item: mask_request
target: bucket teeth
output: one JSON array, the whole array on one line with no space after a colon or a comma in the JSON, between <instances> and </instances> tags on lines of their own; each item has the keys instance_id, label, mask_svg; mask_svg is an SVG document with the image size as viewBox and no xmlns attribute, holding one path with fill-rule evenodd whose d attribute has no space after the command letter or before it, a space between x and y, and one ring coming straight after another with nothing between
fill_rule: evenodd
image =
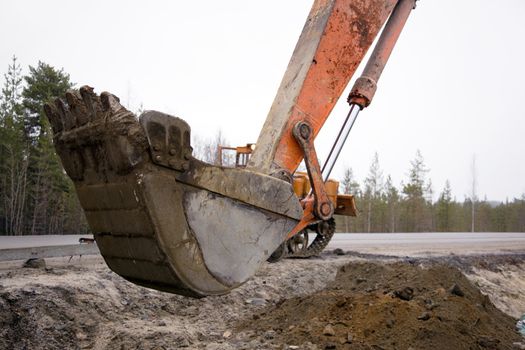
<instances>
[{"instance_id":1,"label":"bucket teeth","mask_svg":"<svg viewBox=\"0 0 525 350\"><path fill-rule=\"evenodd\" d=\"M58 111L55 105L50 103L46 103L44 106L44 111L47 117L50 122L54 134L61 132L63 129L63 123L61 119L58 114Z\"/></svg>"},{"instance_id":2,"label":"bucket teeth","mask_svg":"<svg viewBox=\"0 0 525 350\"><path fill-rule=\"evenodd\" d=\"M245 282L285 238L302 216L302 209L289 183L270 176L242 169L223 168L203 163L192 157L191 132L187 123L181 119L153 111L146 111L138 120L135 115L123 107L116 96L106 92L98 96L91 87L84 86L78 90L69 90L64 99L56 99L54 103L45 105L44 109L53 129L55 147L67 173L73 179L79 199L102 255L110 268L125 278L140 285L184 295L198 296L223 294Z\"/></svg>"},{"instance_id":3,"label":"bucket teeth","mask_svg":"<svg viewBox=\"0 0 525 350\"><path fill-rule=\"evenodd\" d=\"M53 128L55 146L67 173L74 181L87 180L88 182L107 181L110 176L129 173L144 157L147 145L146 140L134 114L124 108L112 94L105 93L100 97L96 95L91 87L84 86L77 90L69 90L65 96L65 100L59 98L55 99L54 104L46 104L44 110Z\"/></svg>"},{"instance_id":4,"label":"bucket teeth","mask_svg":"<svg viewBox=\"0 0 525 350\"><path fill-rule=\"evenodd\" d=\"M75 120L78 126L81 126L85 124L89 121L89 114L86 106L83 102L80 93L76 90L69 90L66 94L66 99L70 107L71 112L72 116Z\"/></svg>"},{"instance_id":5,"label":"bucket teeth","mask_svg":"<svg viewBox=\"0 0 525 350\"><path fill-rule=\"evenodd\" d=\"M92 121L96 120L101 118L103 114L102 107L100 102L100 98L95 94L92 87L85 85L80 88L80 94L84 104L86 106L88 113L88 119Z\"/></svg>"}]
</instances>

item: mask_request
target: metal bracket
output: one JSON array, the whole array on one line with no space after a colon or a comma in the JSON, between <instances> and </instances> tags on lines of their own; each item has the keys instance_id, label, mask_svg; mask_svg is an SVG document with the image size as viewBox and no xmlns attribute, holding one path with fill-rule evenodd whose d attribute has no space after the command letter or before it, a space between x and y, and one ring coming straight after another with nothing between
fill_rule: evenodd
<instances>
[{"instance_id":1,"label":"metal bracket","mask_svg":"<svg viewBox=\"0 0 525 350\"><path fill-rule=\"evenodd\" d=\"M179 118L155 111L147 111L141 115L140 121L145 131L150 147L150 151L153 163L179 171L185 171L189 169L189 160L192 154L192 149L190 145L190 128L186 122Z\"/></svg>"},{"instance_id":2,"label":"metal bracket","mask_svg":"<svg viewBox=\"0 0 525 350\"><path fill-rule=\"evenodd\" d=\"M328 197L322 177L320 166L314 146L313 139L313 130L309 123L302 121L294 125L292 133L302 150L314 197L315 200L314 211L315 216L322 220L328 220L333 216L334 210L333 204Z\"/></svg>"}]
</instances>

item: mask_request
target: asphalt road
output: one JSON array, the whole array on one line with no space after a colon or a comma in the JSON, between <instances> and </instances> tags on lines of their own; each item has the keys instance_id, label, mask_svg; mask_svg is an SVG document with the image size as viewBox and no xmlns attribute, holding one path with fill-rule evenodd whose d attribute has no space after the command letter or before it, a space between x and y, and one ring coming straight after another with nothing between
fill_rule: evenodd
<instances>
[{"instance_id":1,"label":"asphalt road","mask_svg":"<svg viewBox=\"0 0 525 350\"><path fill-rule=\"evenodd\" d=\"M85 237L86 238L93 238L93 235L38 235L36 236L0 236L0 249L10 249L21 248L40 247L55 246L79 244L79 238Z\"/></svg>"},{"instance_id":2,"label":"asphalt road","mask_svg":"<svg viewBox=\"0 0 525 350\"><path fill-rule=\"evenodd\" d=\"M339 248L363 253L405 256L447 255L451 253L459 255L505 253L525 253L525 233L501 232L461 233L433 233L386 233L364 234L336 234L329 244L327 249Z\"/></svg>"},{"instance_id":3,"label":"asphalt road","mask_svg":"<svg viewBox=\"0 0 525 350\"><path fill-rule=\"evenodd\" d=\"M460 255L467 254L512 253L525 252L525 233L487 233L373 233L369 234L357 233L349 234L339 233L334 236L327 249L339 248L363 253L392 255L403 256L446 255L451 253ZM17 237L5 236L0 236L0 251L7 249L72 245L78 245L80 237L92 238L92 235L51 235L47 236L21 236Z\"/></svg>"}]
</instances>

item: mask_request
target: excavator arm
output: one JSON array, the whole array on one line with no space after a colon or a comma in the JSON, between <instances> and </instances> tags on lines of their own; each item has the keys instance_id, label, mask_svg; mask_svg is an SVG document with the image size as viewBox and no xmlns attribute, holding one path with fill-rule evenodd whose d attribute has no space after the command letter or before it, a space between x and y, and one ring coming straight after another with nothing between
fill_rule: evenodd
<instances>
[{"instance_id":1,"label":"excavator arm","mask_svg":"<svg viewBox=\"0 0 525 350\"><path fill-rule=\"evenodd\" d=\"M292 175L304 157L303 152L293 136L292 129L299 120L311 124L314 138L318 133L358 67L377 34L396 4L396 0L371 0L361 1L339 0L318 0L314 4L292 56L290 62L264 125L257 141L257 147L252 155L249 167L263 173L272 174L282 170Z\"/></svg>"},{"instance_id":2,"label":"excavator arm","mask_svg":"<svg viewBox=\"0 0 525 350\"><path fill-rule=\"evenodd\" d=\"M281 243L310 224L331 218L334 210L328 199L324 183L346 137L340 134L323 172L318 162L313 141L386 20L390 19L383 33L388 33L378 51L389 54L401 27L404 21L393 21L392 17L406 19L416 0L316 0L309 15L247 168L225 168L204 163L192 157L191 128L181 119L154 111L144 112L139 119L121 105L117 97L107 92L98 95L88 86L67 92L65 97L43 106L52 126L55 147L66 171L73 181L81 204L102 255L110 268L123 277L140 285L174 293L197 297L225 293L245 282ZM360 110L370 103L377 80L386 60L384 54L374 55L366 76L360 78L350 97L353 109ZM294 193L290 177L304 158L313 192L301 201Z\"/></svg>"}]
</instances>

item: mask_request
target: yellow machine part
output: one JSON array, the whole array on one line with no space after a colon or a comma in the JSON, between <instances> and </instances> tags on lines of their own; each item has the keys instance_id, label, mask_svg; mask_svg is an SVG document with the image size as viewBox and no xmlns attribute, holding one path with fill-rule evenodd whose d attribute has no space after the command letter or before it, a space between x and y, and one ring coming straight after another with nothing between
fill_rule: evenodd
<instances>
[{"instance_id":1,"label":"yellow machine part","mask_svg":"<svg viewBox=\"0 0 525 350\"><path fill-rule=\"evenodd\" d=\"M325 184L327 194L334 206L335 210L334 214L349 216L357 216L357 208L355 202L354 196L349 194L338 194L339 182L333 179L329 179ZM306 197L309 193L311 189L310 181L307 172L295 172L293 179L293 190L297 197L302 198Z\"/></svg>"}]
</instances>

